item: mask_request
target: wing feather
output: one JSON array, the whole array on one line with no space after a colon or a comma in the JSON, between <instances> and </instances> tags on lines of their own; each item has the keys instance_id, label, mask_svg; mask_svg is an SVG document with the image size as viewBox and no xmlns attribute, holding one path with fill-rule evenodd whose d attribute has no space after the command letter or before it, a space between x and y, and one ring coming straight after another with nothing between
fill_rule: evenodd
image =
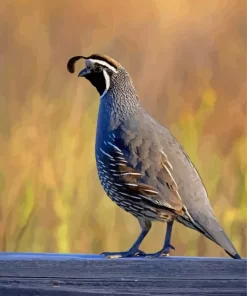
<instances>
[{"instance_id":1,"label":"wing feather","mask_svg":"<svg viewBox=\"0 0 247 296\"><path fill-rule=\"evenodd\" d=\"M160 168L163 172L163 181L166 185L169 193L165 198L162 194L156 187L146 183L142 179L142 173L132 166L124 155L124 151L114 144L108 143L107 152L104 151L105 156L108 157L109 164L111 168L110 171L112 175L116 178L116 183L123 185L127 189L128 193L125 193L131 196L140 197L149 202L153 204L153 206L163 207L169 210L178 214L182 212L183 206L181 198L178 191L178 187L172 175L172 166L168 160L166 155L164 152L160 152L162 156L161 159Z\"/></svg>"}]
</instances>

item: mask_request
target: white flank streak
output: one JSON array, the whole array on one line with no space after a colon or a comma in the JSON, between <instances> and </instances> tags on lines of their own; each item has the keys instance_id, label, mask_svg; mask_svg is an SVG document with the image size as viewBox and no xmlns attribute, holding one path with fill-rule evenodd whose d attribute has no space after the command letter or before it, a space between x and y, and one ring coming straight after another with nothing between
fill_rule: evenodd
<instances>
[{"instance_id":1,"label":"white flank streak","mask_svg":"<svg viewBox=\"0 0 247 296\"><path fill-rule=\"evenodd\" d=\"M126 172L128 173L123 173L113 174L113 176L123 176L128 175L141 176L141 174L139 173L134 173Z\"/></svg>"},{"instance_id":2,"label":"white flank streak","mask_svg":"<svg viewBox=\"0 0 247 296\"><path fill-rule=\"evenodd\" d=\"M127 161L123 159L124 160L120 159L122 160L117 159L117 161L121 161L120 162L115 164L120 164L120 163L125 165L127 162Z\"/></svg>"},{"instance_id":3,"label":"white flank streak","mask_svg":"<svg viewBox=\"0 0 247 296\"><path fill-rule=\"evenodd\" d=\"M171 205L164 201L163 200L161 201L151 198L148 197L143 195L138 195L142 197L143 197L143 198L158 204L161 205L163 205L167 207L168 208L174 209Z\"/></svg>"},{"instance_id":4,"label":"white flank streak","mask_svg":"<svg viewBox=\"0 0 247 296\"><path fill-rule=\"evenodd\" d=\"M121 152L121 150L116 146L110 142L108 142L108 144L115 148L117 151Z\"/></svg>"},{"instance_id":5,"label":"white flank streak","mask_svg":"<svg viewBox=\"0 0 247 296\"><path fill-rule=\"evenodd\" d=\"M113 137L113 135L108 136L114 141L115 141L115 137Z\"/></svg>"},{"instance_id":6,"label":"white flank streak","mask_svg":"<svg viewBox=\"0 0 247 296\"><path fill-rule=\"evenodd\" d=\"M119 194L130 197L136 199L140 200L141 198L137 196L130 195L122 192L119 192Z\"/></svg>"},{"instance_id":7,"label":"white flank streak","mask_svg":"<svg viewBox=\"0 0 247 296\"><path fill-rule=\"evenodd\" d=\"M123 153L119 151L117 151L115 152L121 155L123 155Z\"/></svg>"},{"instance_id":8,"label":"white flank streak","mask_svg":"<svg viewBox=\"0 0 247 296\"><path fill-rule=\"evenodd\" d=\"M103 74L105 79L106 88L102 95L101 94L100 99L102 99L107 92L110 86L110 78L108 74L105 70L103 70Z\"/></svg>"},{"instance_id":9,"label":"white flank streak","mask_svg":"<svg viewBox=\"0 0 247 296\"><path fill-rule=\"evenodd\" d=\"M173 168L171 164L168 160L168 158L166 154L162 151L161 152L163 155L165 159L165 160L170 168L172 171L173 169Z\"/></svg>"},{"instance_id":10,"label":"white flank streak","mask_svg":"<svg viewBox=\"0 0 247 296\"><path fill-rule=\"evenodd\" d=\"M95 59L89 59L88 61L92 63L97 63L103 66L105 66L111 70L112 71L116 73L118 73L118 71L112 66L108 63L107 62Z\"/></svg>"},{"instance_id":11,"label":"white flank streak","mask_svg":"<svg viewBox=\"0 0 247 296\"><path fill-rule=\"evenodd\" d=\"M106 153L103 149L100 148L100 151L107 156L112 159L114 158L110 155L111 154Z\"/></svg>"},{"instance_id":12,"label":"white flank streak","mask_svg":"<svg viewBox=\"0 0 247 296\"><path fill-rule=\"evenodd\" d=\"M141 174L139 173L132 173L129 172L125 173L121 173L120 176L128 175L141 176Z\"/></svg>"},{"instance_id":13,"label":"white flank streak","mask_svg":"<svg viewBox=\"0 0 247 296\"><path fill-rule=\"evenodd\" d=\"M151 193L158 194L158 192L153 190L147 189L143 189L143 190Z\"/></svg>"},{"instance_id":14,"label":"white flank streak","mask_svg":"<svg viewBox=\"0 0 247 296\"><path fill-rule=\"evenodd\" d=\"M117 159L123 161L124 161L126 160L122 157L116 156L118 157L114 157Z\"/></svg>"},{"instance_id":15,"label":"white flank streak","mask_svg":"<svg viewBox=\"0 0 247 296\"><path fill-rule=\"evenodd\" d=\"M187 209L187 207L183 206L184 209L186 213L193 223L195 223L194 219L192 218Z\"/></svg>"},{"instance_id":16,"label":"white flank streak","mask_svg":"<svg viewBox=\"0 0 247 296\"><path fill-rule=\"evenodd\" d=\"M129 183L125 183L125 185L130 186L137 187L138 185L137 184Z\"/></svg>"},{"instance_id":17,"label":"white flank streak","mask_svg":"<svg viewBox=\"0 0 247 296\"><path fill-rule=\"evenodd\" d=\"M131 204L127 201L121 201L121 204L125 205L129 205Z\"/></svg>"}]
</instances>

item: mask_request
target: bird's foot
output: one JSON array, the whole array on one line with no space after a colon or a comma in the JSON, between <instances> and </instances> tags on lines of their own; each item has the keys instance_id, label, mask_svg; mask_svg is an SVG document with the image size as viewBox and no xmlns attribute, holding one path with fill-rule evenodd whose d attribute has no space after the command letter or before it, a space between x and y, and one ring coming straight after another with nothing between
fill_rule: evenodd
<instances>
[{"instance_id":1,"label":"bird's foot","mask_svg":"<svg viewBox=\"0 0 247 296\"><path fill-rule=\"evenodd\" d=\"M161 250L155 253L147 254L146 255L147 258L160 257L168 257L170 254L171 249L175 250L175 248L171 245L170 244L166 246Z\"/></svg>"},{"instance_id":2,"label":"bird's foot","mask_svg":"<svg viewBox=\"0 0 247 296\"><path fill-rule=\"evenodd\" d=\"M118 258L137 257L145 257L146 255L146 253L140 250L135 251L129 250L130 251L122 252L104 252L100 254L105 256L105 258L113 259Z\"/></svg>"}]
</instances>

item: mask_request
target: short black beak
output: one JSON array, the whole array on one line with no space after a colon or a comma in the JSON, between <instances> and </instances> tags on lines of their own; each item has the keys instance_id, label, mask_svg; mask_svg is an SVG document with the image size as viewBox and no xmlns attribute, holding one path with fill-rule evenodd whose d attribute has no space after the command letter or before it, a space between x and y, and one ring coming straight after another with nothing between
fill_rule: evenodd
<instances>
[{"instance_id":1,"label":"short black beak","mask_svg":"<svg viewBox=\"0 0 247 296\"><path fill-rule=\"evenodd\" d=\"M89 68L85 68L79 72L78 77L84 77L88 74L90 74L90 72L91 72Z\"/></svg>"}]
</instances>

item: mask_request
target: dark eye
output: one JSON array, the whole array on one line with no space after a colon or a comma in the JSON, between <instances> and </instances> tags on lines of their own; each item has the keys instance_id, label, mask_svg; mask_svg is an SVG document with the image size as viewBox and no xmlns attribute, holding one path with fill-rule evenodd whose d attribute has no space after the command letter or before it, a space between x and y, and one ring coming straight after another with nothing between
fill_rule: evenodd
<instances>
[{"instance_id":1,"label":"dark eye","mask_svg":"<svg viewBox=\"0 0 247 296\"><path fill-rule=\"evenodd\" d=\"M100 66L95 66L94 68L94 72L97 72L98 73L102 71L102 67Z\"/></svg>"}]
</instances>

